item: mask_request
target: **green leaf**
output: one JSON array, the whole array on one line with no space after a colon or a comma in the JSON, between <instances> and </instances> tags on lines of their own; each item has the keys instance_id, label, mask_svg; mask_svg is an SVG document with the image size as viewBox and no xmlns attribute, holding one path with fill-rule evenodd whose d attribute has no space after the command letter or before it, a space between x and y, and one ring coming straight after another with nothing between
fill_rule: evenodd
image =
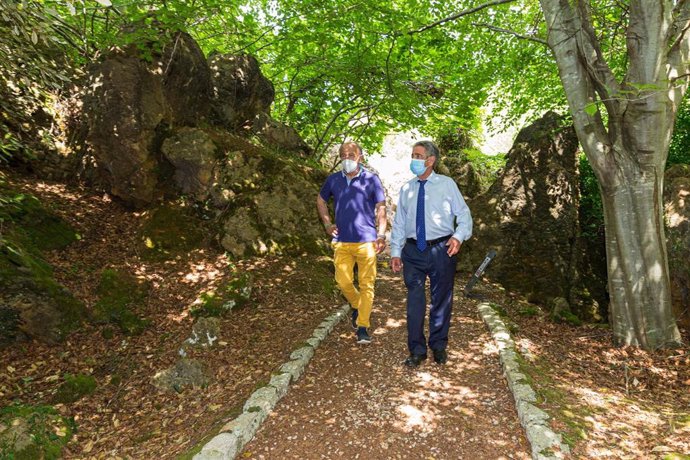
<instances>
[{"instance_id":1,"label":"green leaf","mask_svg":"<svg viewBox=\"0 0 690 460\"><path fill-rule=\"evenodd\" d=\"M598 106L597 103L588 103L584 108L585 113L586 113L590 116L592 116L596 114L598 110Z\"/></svg>"}]
</instances>

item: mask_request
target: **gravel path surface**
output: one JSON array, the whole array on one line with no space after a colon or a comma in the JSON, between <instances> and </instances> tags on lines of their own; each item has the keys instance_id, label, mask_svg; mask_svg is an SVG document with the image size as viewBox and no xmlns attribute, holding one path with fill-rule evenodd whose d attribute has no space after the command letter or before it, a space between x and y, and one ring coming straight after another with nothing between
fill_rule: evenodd
<instances>
[{"instance_id":1,"label":"gravel path surface","mask_svg":"<svg viewBox=\"0 0 690 460\"><path fill-rule=\"evenodd\" d=\"M457 284L449 347L449 363L445 366L436 365L431 357L417 369L410 370L401 365L406 356L405 289L401 278L382 268L378 277L371 333L374 340L371 345L357 345L349 321L342 321L317 350L304 375L278 404L255 437L238 457L258 459L319 459L323 458L396 459L529 459L530 449L519 422L512 397L502 376L496 348L478 314L476 302L460 296L461 286Z\"/></svg>"}]
</instances>

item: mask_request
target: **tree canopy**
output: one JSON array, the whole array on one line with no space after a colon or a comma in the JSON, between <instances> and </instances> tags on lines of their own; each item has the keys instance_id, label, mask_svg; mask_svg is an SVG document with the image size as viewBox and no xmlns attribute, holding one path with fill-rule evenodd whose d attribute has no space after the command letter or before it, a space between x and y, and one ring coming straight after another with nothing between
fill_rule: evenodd
<instances>
[{"instance_id":1,"label":"tree canopy","mask_svg":"<svg viewBox=\"0 0 690 460\"><path fill-rule=\"evenodd\" d=\"M59 75L31 75L44 65L16 65L52 53L67 57L75 67L96 60L111 47L140 43L144 56L151 49L144 47L177 30L189 31L207 53L249 53L259 58L263 71L277 88L272 116L295 127L320 154L347 136L374 150L388 131L415 128L433 137L457 129L475 133L485 105L490 98L496 110L505 110L506 121L515 120L527 111L563 108L565 103L550 52L545 44L544 22L537 2L496 0L484 3L419 0L406 2L302 1L289 0L224 2L213 0L179 0L132 2L126 0L13 2L3 1L3 23L12 36L4 39L3 46L26 51L25 57L13 56L4 75L12 69L25 69L30 80L46 79L53 81ZM17 20L16 15L34 15L38 20ZM53 51L37 52L33 47L44 44Z\"/></svg>"}]
</instances>

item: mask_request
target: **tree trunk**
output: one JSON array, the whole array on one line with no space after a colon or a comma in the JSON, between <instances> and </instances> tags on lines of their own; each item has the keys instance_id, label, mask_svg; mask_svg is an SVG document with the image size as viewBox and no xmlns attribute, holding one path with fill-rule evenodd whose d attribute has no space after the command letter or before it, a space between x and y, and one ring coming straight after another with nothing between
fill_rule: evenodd
<instances>
[{"instance_id":1,"label":"tree trunk","mask_svg":"<svg viewBox=\"0 0 690 460\"><path fill-rule=\"evenodd\" d=\"M606 229L606 247L608 263L608 281L610 297L609 314L616 344L638 346L648 349L674 346L680 344L680 336L672 311L669 276L663 222L663 167L652 177L637 177L609 190L601 187Z\"/></svg>"},{"instance_id":2,"label":"tree trunk","mask_svg":"<svg viewBox=\"0 0 690 460\"><path fill-rule=\"evenodd\" d=\"M547 24L549 46L554 54L579 140L599 181L604 209L610 298L610 319L617 345L632 345L653 349L680 344L680 336L671 310L670 285L663 224L662 203L663 174L676 113L688 86L690 71L690 1L658 0L629 0L626 30L626 73L620 82L607 62L594 27L591 0L540 0Z\"/></svg>"}]
</instances>

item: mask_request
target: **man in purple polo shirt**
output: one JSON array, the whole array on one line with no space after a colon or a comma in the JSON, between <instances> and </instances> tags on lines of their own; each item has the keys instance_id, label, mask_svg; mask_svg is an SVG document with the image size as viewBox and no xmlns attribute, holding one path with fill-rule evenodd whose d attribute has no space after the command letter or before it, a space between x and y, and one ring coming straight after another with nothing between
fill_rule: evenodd
<instances>
[{"instance_id":1,"label":"man in purple polo shirt","mask_svg":"<svg viewBox=\"0 0 690 460\"><path fill-rule=\"evenodd\" d=\"M330 175L325 181L317 198L317 208L327 234L333 238L335 277L337 283L343 294L352 307L352 325L356 329L357 343L366 344L372 342L367 330L370 326L370 316L373 304L377 256L385 247L386 216L384 191L379 177L361 166L362 151L359 145L351 141L342 145L339 151L339 155L342 161L342 170ZM335 210L335 225L330 218L327 203L332 196L334 200ZM358 290L353 283L353 270L356 262L358 269Z\"/></svg>"}]
</instances>

